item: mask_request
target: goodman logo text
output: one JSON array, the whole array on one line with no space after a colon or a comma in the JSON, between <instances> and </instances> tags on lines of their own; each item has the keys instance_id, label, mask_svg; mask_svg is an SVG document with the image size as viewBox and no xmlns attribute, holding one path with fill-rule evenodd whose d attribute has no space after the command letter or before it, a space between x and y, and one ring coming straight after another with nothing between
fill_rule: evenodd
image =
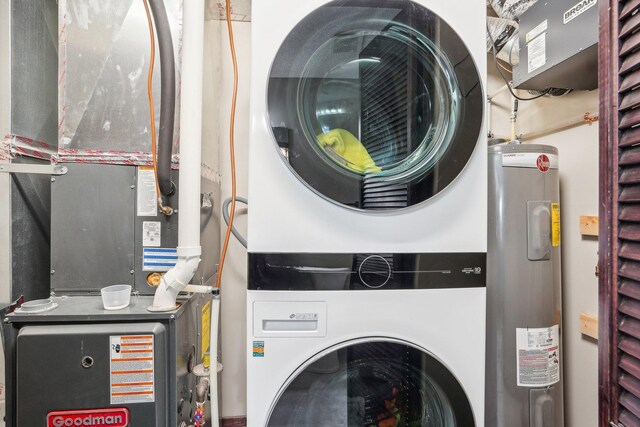
<instances>
[{"instance_id":1,"label":"goodman logo text","mask_svg":"<svg viewBox=\"0 0 640 427\"><path fill-rule=\"evenodd\" d=\"M110 408L106 409L95 409L83 410L61 411L50 412L47 416L47 427L82 427L86 426L99 427L127 427L129 424L129 412L127 408Z\"/></svg>"},{"instance_id":2,"label":"goodman logo text","mask_svg":"<svg viewBox=\"0 0 640 427\"><path fill-rule=\"evenodd\" d=\"M563 23L566 24L597 4L597 0L582 0L579 2L564 13L563 18Z\"/></svg>"}]
</instances>

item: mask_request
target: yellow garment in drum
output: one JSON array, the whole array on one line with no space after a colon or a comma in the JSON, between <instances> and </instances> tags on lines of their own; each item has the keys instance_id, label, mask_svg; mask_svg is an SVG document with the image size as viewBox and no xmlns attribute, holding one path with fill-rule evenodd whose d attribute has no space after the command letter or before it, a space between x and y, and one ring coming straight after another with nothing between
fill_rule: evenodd
<instances>
[{"instance_id":1,"label":"yellow garment in drum","mask_svg":"<svg viewBox=\"0 0 640 427\"><path fill-rule=\"evenodd\" d=\"M358 172L369 173L376 172L380 172L381 168L377 166L362 143L353 135L349 131L342 129L333 129L331 131L317 135L318 143L323 147L328 147L345 161L348 168Z\"/></svg>"}]
</instances>

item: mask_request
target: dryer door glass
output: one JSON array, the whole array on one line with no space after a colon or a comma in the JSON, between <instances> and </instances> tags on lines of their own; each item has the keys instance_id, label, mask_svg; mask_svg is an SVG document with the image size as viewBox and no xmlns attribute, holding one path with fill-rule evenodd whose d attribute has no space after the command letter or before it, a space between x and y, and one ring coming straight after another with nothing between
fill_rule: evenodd
<instances>
[{"instance_id":1,"label":"dryer door glass","mask_svg":"<svg viewBox=\"0 0 640 427\"><path fill-rule=\"evenodd\" d=\"M388 340L384 341L363 340L345 344L325 352L300 368L283 388L272 408L268 423L269 427L306 426L377 426L384 427L413 426L446 427L472 427L476 425L468 398L460 384L449 370L440 362L423 350L404 342Z\"/></svg>"},{"instance_id":2,"label":"dryer door glass","mask_svg":"<svg viewBox=\"0 0 640 427\"><path fill-rule=\"evenodd\" d=\"M356 209L373 210L400 209L425 201L446 188L462 172L479 140L484 106L480 76L469 51L454 29L433 12L418 4L407 0L341 0L330 2L309 14L287 36L277 53L269 75L267 96L268 118L276 145L282 158L296 176L315 192L333 202Z\"/></svg>"}]
</instances>

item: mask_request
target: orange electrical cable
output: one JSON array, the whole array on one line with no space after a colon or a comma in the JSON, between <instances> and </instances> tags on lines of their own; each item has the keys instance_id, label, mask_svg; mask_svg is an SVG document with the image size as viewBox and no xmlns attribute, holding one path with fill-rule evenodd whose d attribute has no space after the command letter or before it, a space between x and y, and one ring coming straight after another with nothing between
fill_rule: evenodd
<instances>
[{"instance_id":1,"label":"orange electrical cable","mask_svg":"<svg viewBox=\"0 0 640 427\"><path fill-rule=\"evenodd\" d=\"M231 55L232 56L234 81L233 86L233 92L230 119L230 142L231 180L231 202L230 215L224 242L222 247L219 264L218 272L216 280L216 288L220 288L224 264L232 230L234 220L236 203L236 181L234 132L236 107L238 87L238 67L234 41L231 17L231 9L230 0L226 0L226 19L228 30Z\"/></svg>"},{"instance_id":2,"label":"orange electrical cable","mask_svg":"<svg viewBox=\"0 0 640 427\"><path fill-rule=\"evenodd\" d=\"M150 46L150 53L147 84L149 105L150 118L151 136L152 160L157 196L160 197L160 193L158 177L157 162L157 146L155 120L155 116L153 94L152 86L153 78L153 73L155 58L155 40L153 24L148 2L148 0L143 0L144 5L147 18L149 32ZM159 199L158 202L160 204Z\"/></svg>"}]
</instances>

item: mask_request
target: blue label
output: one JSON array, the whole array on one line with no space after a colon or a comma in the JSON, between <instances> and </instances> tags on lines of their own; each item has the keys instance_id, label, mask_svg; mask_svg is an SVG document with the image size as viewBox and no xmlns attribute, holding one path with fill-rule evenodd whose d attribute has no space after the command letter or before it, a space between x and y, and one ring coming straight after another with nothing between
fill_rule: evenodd
<instances>
[{"instance_id":1,"label":"blue label","mask_svg":"<svg viewBox=\"0 0 640 427\"><path fill-rule=\"evenodd\" d=\"M178 259L177 250L176 248L143 248L143 271L167 271L176 265Z\"/></svg>"}]
</instances>

